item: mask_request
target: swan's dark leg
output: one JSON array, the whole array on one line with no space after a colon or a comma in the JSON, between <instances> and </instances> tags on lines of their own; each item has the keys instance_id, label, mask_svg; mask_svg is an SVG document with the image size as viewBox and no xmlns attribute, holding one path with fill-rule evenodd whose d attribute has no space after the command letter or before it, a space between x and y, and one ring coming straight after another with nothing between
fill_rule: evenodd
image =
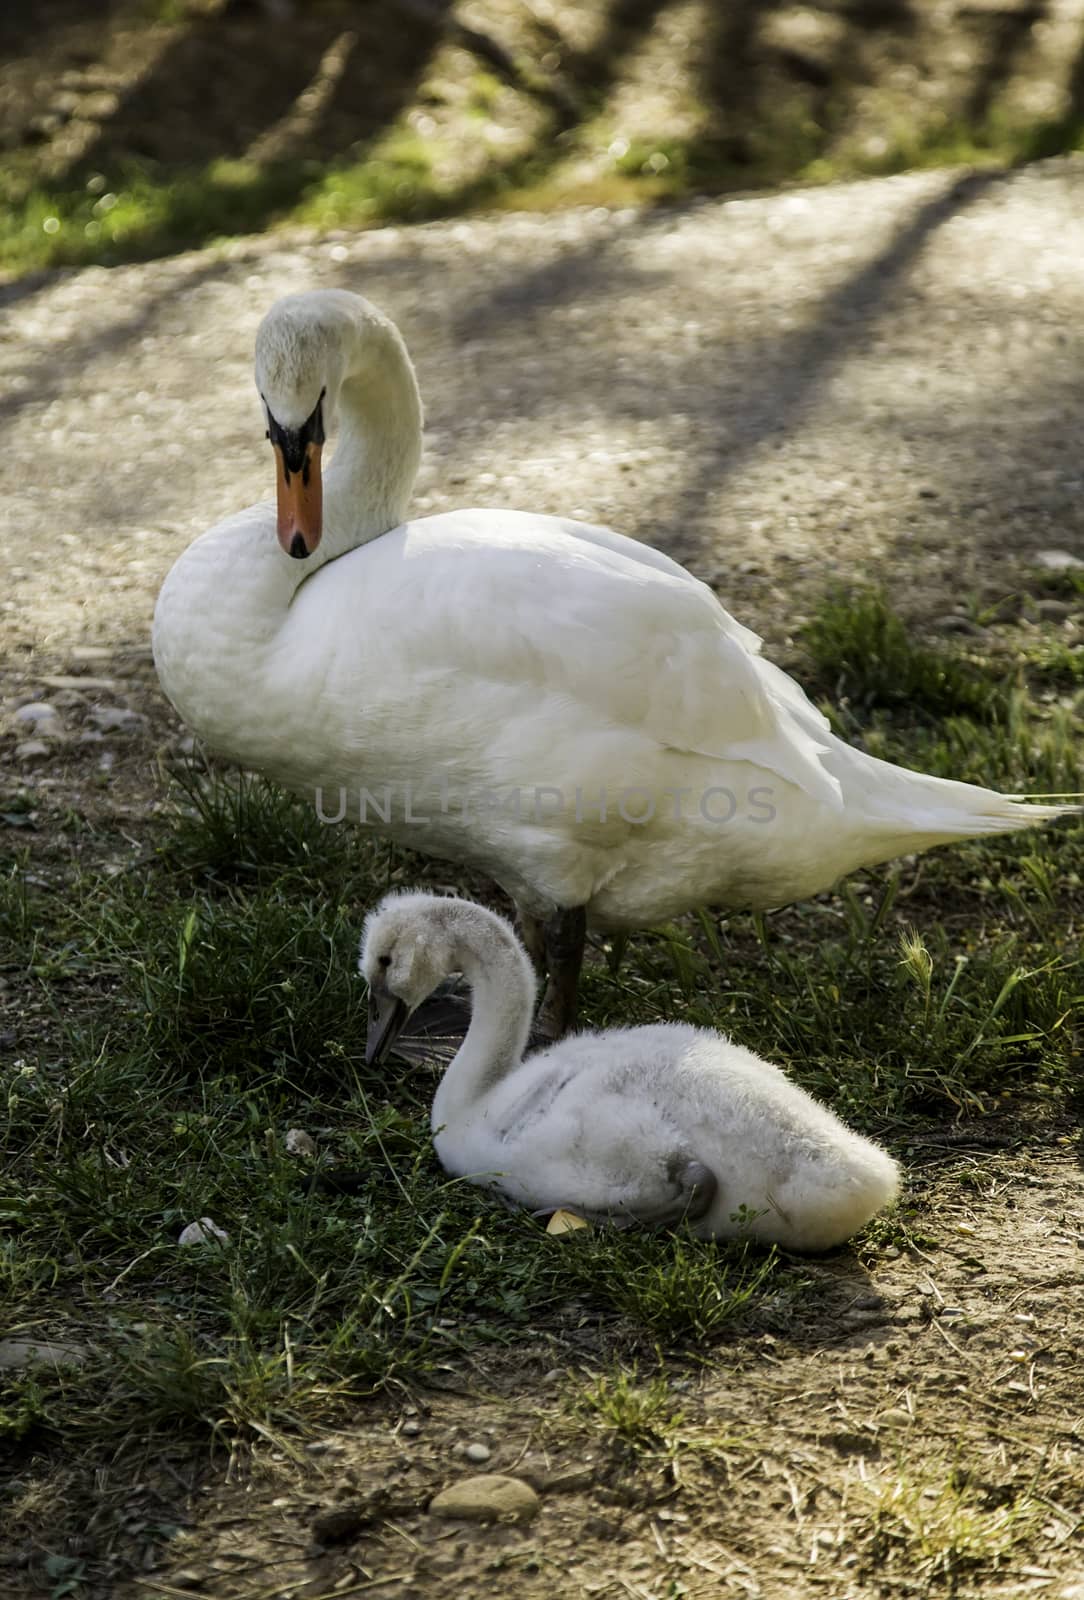
<instances>
[{"instance_id":1,"label":"swan's dark leg","mask_svg":"<svg viewBox=\"0 0 1084 1600\"><path fill-rule=\"evenodd\" d=\"M517 904L517 919L521 940L537 973L544 976L546 969L545 924L539 919L526 912L522 907Z\"/></svg>"},{"instance_id":2,"label":"swan's dark leg","mask_svg":"<svg viewBox=\"0 0 1084 1600\"><path fill-rule=\"evenodd\" d=\"M586 911L582 906L556 912L543 926L546 965L549 976L545 994L538 1018L538 1031L549 1040L557 1040L574 1028L577 1014L578 983L583 960L586 936Z\"/></svg>"}]
</instances>

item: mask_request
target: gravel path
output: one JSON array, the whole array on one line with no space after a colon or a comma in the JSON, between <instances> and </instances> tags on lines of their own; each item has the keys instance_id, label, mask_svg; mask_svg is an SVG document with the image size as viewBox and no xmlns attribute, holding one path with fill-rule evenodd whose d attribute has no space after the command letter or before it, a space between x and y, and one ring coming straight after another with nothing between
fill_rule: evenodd
<instances>
[{"instance_id":1,"label":"gravel path","mask_svg":"<svg viewBox=\"0 0 1084 1600\"><path fill-rule=\"evenodd\" d=\"M16 646L61 656L71 643L143 643L159 581L184 544L222 514L271 492L271 466L250 374L254 328L277 294L319 283L365 292L399 321L418 365L430 423L416 506L421 513L467 503L529 507L604 520L666 548L715 583L746 619L781 640L831 573L882 578L901 607L936 618L969 591L1009 590L1016 557L1052 546L1084 553L1081 420L1084 370L1084 160L1065 158L1009 174L937 172L663 211L511 216L325 238L281 235L136 267L73 272L5 291L0 336L5 632Z\"/></svg>"}]
</instances>

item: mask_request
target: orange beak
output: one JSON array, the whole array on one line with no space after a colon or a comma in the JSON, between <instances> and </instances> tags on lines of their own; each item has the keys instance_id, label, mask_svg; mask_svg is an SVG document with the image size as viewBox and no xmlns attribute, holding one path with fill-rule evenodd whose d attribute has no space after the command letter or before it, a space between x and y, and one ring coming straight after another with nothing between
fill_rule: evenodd
<instances>
[{"instance_id":1,"label":"orange beak","mask_svg":"<svg viewBox=\"0 0 1084 1600\"><path fill-rule=\"evenodd\" d=\"M316 549L322 536L322 509L321 444L310 440L305 446L301 470L291 471L286 462L282 447L275 441L277 493L277 531L280 544L286 553L297 559L308 558Z\"/></svg>"}]
</instances>

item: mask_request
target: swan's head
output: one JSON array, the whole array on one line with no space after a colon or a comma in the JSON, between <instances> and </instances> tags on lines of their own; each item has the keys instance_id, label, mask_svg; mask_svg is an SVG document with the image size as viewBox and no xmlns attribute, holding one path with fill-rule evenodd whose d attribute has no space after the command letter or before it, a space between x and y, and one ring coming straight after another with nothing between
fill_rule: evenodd
<instances>
[{"instance_id":1,"label":"swan's head","mask_svg":"<svg viewBox=\"0 0 1084 1600\"><path fill-rule=\"evenodd\" d=\"M317 291L286 296L275 303L262 321L256 339L255 377L267 419L267 434L275 451L277 476L278 538L285 552L302 560L315 551L322 534L322 491L321 456L326 430L332 425L340 391L356 338L361 308L368 309L360 298L343 291Z\"/></svg>"}]
</instances>

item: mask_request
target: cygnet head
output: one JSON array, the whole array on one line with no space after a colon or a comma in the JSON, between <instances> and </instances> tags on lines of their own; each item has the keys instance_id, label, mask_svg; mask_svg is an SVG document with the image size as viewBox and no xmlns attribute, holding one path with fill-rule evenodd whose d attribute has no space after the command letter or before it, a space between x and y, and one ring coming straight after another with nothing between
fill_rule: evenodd
<instances>
[{"instance_id":1,"label":"cygnet head","mask_svg":"<svg viewBox=\"0 0 1084 1600\"><path fill-rule=\"evenodd\" d=\"M267 420L267 433L276 455L279 542L289 555L303 560L317 548L322 532L322 495L321 454L326 432L333 426L340 390L364 319L380 317L362 298L343 290L297 293L278 300L263 319L256 337L255 377Z\"/></svg>"},{"instance_id":2,"label":"cygnet head","mask_svg":"<svg viewBox=\"0 0 1084 1600\"><path fill-rule=\"evenodd\" d=\"M468 900L416 892L389 895L368 915L362 936L359 969L369 984L370 1001L367 1061L383 1059L411 1014L448 975L471 966L481 954L477 943L494 937L489 925L501 920Z\"/></svg>"},{"instance_id":3,"label":"cygnet head","mask_svg":"<svg viewBox=\"0 0 1084 1600\"><path fill-rule=\"evenodd\" d=\"M409 1017L449 974L463 973L473 986L483 974L501 974L511 990L521 991L524 1007L524 1037L534 998L534 980L530 963L509 922L474 901L416 891L388 894L367 917L361 941L359 969L369 984L370 997L367 1062L383 1060Z\"/></svg>"}]
</instances>

